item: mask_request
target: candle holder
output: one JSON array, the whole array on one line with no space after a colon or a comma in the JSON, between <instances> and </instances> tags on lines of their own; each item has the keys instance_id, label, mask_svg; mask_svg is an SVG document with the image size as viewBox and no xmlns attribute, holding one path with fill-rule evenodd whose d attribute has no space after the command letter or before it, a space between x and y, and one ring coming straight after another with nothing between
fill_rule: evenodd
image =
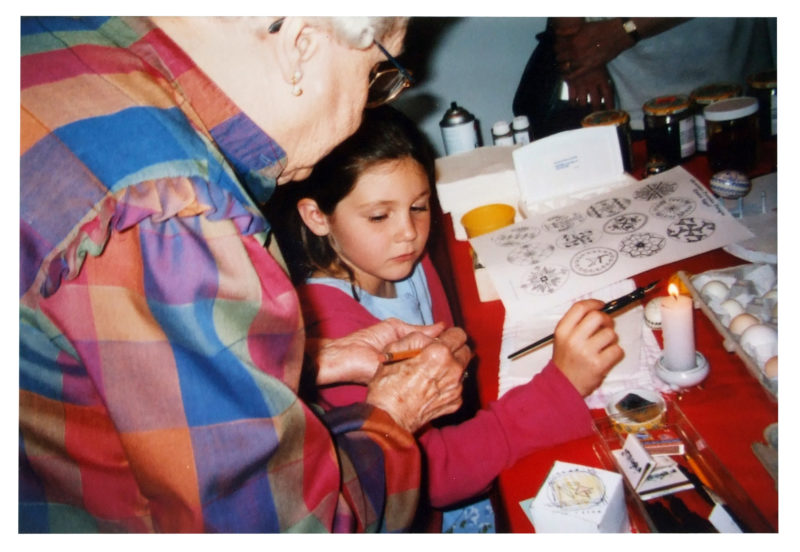
<instances>
[{"instance_id":1,"label":"candle holder","mask_svg":"<svg viewBox=\"0 0 800 552\"><path fill-rule=\"evenodd\" d=\"M699 351L695 351L695 363L694 367L686 370L672 370L665 366L663 362L664 356L661 355L655 365L655 370L658 377L670 385L673 389L690 387L696 385L705 379L709 372L709 365L705 357Z\"/></svg>"}]
</instances>

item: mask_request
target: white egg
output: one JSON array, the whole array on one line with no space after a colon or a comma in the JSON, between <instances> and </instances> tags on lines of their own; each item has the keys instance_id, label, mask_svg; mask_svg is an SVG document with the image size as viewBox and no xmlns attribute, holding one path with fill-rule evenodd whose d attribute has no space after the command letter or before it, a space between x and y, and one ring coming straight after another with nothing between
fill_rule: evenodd
<instances>
[{"instance_id":1,"label":"white egg","mask_svg":"<svg viewBox=\"0 0 800 552\"><path fill-rule=\"evenodd\" d=\"M765 364L764 369L765 375L770 378L776 378L778 375L778 355L770 357Z\"/></svg>"},{"instance_id":2,"label":"white egg","mask_svg":"<svg viewBox=\"0 0 800 552\"><path fill-rule=\"evenodd\" d=\"M778 299L778 295L777 288L774 288L762 295L763 299L771 299L777 301Z\"/></svg>"},{"instance_id":3,"label":"white egg","mask_svg":"<svg viewBox=\"0 0 800 552\"><path fill-rule=\"evenodd\" d=\"M712 300L723 301L728 294L729 288L725 283L718 280L711 280L704 285L701 290L701 295L707 302Z\"/></svg>"},{"instance_id":4,"label":"white egg","mask_svg":"<svg viewBox=\"0 0 800 552\"><path fill-rule=\"evenodd\" d=\"M754 325L759 323L759 320L754 316L748 313L742 313L733 318L729 326L729 330L735 335L738 336L742 335L745 330Z\"/></svg>"},{"instance_id":5,"label":"white egg","mask_svg":"<svg viewBox=\"0 0 800 552\"><path fill-rule=\"evenodd\" d=\"M661 310L660 306L661 302L661 298L654 298L647 303L644 310L644 317L646 325L652 329L659 329L661 326Z\"/></svg>"},{"instance_id":6,"label":"white egg","mask_svg":"<svg viewBox=\"0 0 800 552\"><path fill-rule=\"evenodd\" d=\"M744 312L744 307L737 301L733 299L727 299L720 304L720 310L725 313L729 316L731 320Z\"/></svg>"},{"instance_id":7,"label":"white egg","mask_svg":"<svg viewBox=\"0 0 800 552\"><path fill-rule=\"evenodd\" d=\"M769 326L762 324L755 324L750 326L742 333L739 341L742 348L749 355L755 359L757 363L761 364L766 362L766 360L777 354L778 335L777 330Z\"/></svg>"}]
</instances>

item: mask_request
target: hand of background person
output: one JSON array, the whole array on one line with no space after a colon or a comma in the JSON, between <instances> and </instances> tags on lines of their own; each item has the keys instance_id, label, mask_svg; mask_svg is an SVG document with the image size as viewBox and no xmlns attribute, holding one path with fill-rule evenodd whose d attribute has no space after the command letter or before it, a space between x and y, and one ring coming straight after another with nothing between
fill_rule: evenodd
<instances>
[{"instance_id":1,"label":"hand of background person","mask_svg":"<svg viewBox=\"0 0 800 552\"><path fill-rule=\"evenodd\" d=\"M618 337L614 329L614 322L611 316L601 311L603 304L600 300L590 299L577 302L571 306L556 326L554 344L553 361L582 396L587 396L599 386L610 369L623 358L624 352L618 343Z\"/></svg>"},{"instance_id":2,"label":"hand of background person","mask_svg":"<svg viewBox=\"0 0 800 552\"><path fill-rule=\"evenodd\" d=\"M390 318L341 338L337 339L327 339L307 338L306 343L306 352L315 362L317 371L316 384L323 385L338 383L369 383L384 358L383 351L401 351L407 342L416 344L405 348L419 348L437 338L445 328L445 323L438 323L426 326L411 325L394 318Z\"/></svg>"},{"instance_id":3,"label":"hand of background person","mask_svg":"<svg viewBox=\"0 0 800 552\"><path fill-rule=\"evenodd\" d=\"M606 65L620 54L637 43L627 34L622 25L622 18L612 18L588 22L581 18L571 17L569 18L549 18L548 23L554 34L554 49L556 61L560 72L570 88L570 102L585 105L588 93L594 110L605 100L605 109L611 109L613 105L613 97ZM657 35L685 22L689 18L635 18L638 34L642 39Z\"/></svg>"},{"instance_id":4,"label":"hand of background person","mask_svg":"<svg viewBox=\"0 0 800 552\"><path fill-rule=\"evenodd\" d=\"M569 102L573 105L579 105L582 107L590 104L594 111L601 110L609 110L614 109L615 104L613 87L611 79L605 67L601 67L587 72L575 78L565 79L569 92Z\"/></svg>"},{"instance_id":5,"label":"hand of background person","mask_svg":"<svg viewBox=\"0 0 800 552\"><path fill-rule=\"evenodd\" d=\"M420 354L410 359L381 365L368 385L367 403L378 407L389 413L398 424L413 433L433 419L456 411L462 403L462 382L464 371L471 358L472 354L466 343L466 334L459 328L449 328L434 339L419 333L409 335L390 350L395 351L422 348Z\"/></svg>"},{"instance_id":6,"label":"hand of background person","mask_svg":"<svg viewBox=\"0 0 800 552\"><path fill-rule=\"evenodd\" d=\"M621 21L617 18L582 23L577 27L573 25L569 27L571 34L566 31L557 31L554 46L557 61L565 79L570 80L601 68L605 68L606 64L622 52L635 44L622 27Z\"/></svg>"}]
</instances>

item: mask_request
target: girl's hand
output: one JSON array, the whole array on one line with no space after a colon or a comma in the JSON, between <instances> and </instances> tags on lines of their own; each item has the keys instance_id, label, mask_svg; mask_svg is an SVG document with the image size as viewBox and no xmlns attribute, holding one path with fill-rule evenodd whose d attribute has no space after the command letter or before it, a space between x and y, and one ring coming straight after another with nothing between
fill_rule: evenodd
<instances>
[{"instance_id":1,"label":"girl's hand","mask_svg":"<svg viewBox=\"0 0 800 552\"><path fill-rule=\"evenodd\" d=\"M624 352L618 344L618 337L613 328L614 322L611 316L601 311L603 303L595 298L574 303L556 326L554 344L553 361L582 396L587 396L599 386L610 369L624 357Z\"/></svg>"}]
</instances>

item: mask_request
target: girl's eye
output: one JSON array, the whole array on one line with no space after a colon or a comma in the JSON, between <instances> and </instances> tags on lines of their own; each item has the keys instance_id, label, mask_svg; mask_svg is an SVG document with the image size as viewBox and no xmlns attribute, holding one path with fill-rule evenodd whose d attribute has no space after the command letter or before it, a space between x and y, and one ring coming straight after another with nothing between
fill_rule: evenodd
<instances>
[{"instance_id":1,"label":"girl's eye","mask_svg":"<svg viewBox=\"0 0 800 552\"><path fill-rule=\"evenodd\" d=\"M387 219L388 215L384 214L379 214L375 215L371 215L367 217L370 222L380 222L386 219Z\"/></svg>"},{"instance_id":2,"label":"girl's eye","mask_svg":"<svg viewBox=\"0 0 800 552\"><path fill-rule=\"evenodd\" d=\"M426 212L429 210L429 206L426 204L422 204L424 205L415 205L411 207L411 211L416 212Z\"/></svg>"}]
</instances>

